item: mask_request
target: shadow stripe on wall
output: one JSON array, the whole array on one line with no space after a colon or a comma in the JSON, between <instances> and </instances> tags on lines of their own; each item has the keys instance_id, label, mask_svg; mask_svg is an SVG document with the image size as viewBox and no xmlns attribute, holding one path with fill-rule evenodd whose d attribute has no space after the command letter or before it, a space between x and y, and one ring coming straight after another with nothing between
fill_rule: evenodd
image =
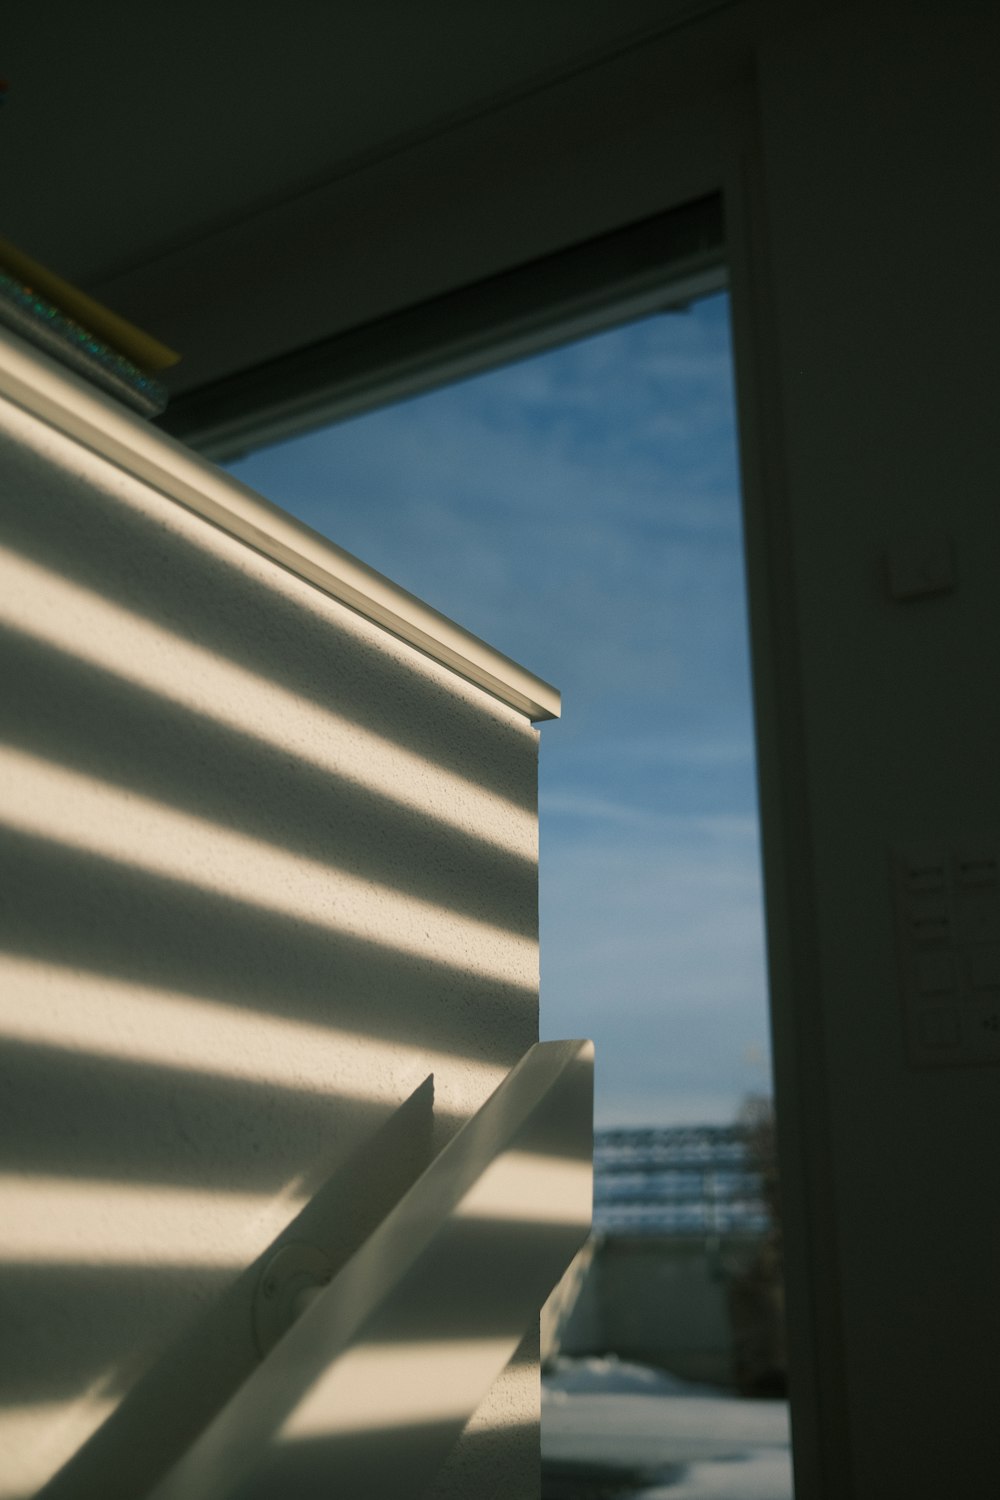
<instances>
[{"instance_id":1,"label":"shadow stripe on wall","mask_svg":"<svg viewBox=\"0 0 1000 1500\"><path fill-rule=\"evenodd\" d=\"M0 738L11 747L219 825L311 859L330 860L339 868L532 937L536 926L534 838L507 827L508 837L521 848L503 848L499 825L492 836L470 827L468 799L455 792L448 821L435 808L385 796L374 773L370 784L339 771L337 746L325 742L325 765L220 723L1 626L0 643L8 685L0 703ZM488 788L476 793L488 800Z\"/></svg>"},{"instance_id":2,"label":"shadow stripe on wall","mask_svg":"<svg viewBox=\"0 0 1000 1500\"><path fill-rule=\"evenodd\" d=\"M193 716L238 733L252 744L381 793L392 803L456 827L492 845L518 852L534 849L533 811L510 799L496 766L491 777L463 775L410 748L402 737L393 740L353 721L331 705L321 707L277 682L240 667L170 631L151 625L141 614L118 606L0 549L0 615L13 651L7 670L17 685L17 654L30 641L66 658L65 667L101 671L121 690L133 687ZM21 696L36 715L49 709L44 682L21 680Z\"/></svg>"},{"instance_id":3,"label":"shadow stripe on wall","mask_svg":"<svg viewBox=\"0 0 1000 1500\"><path fill-rule=\"evenodd\" d=\"M504 1037L512 1016L523 1016L529 1033L537 1011L537 985L477 973L429 954L412 955L351 934L331 930L31 835L0 827L0 949L15 955L149 985L165 991L321 1025L328 1022L356 1035L431 1047L457 1059L485 1060L508 1069L521 1054L520 1038L491 1053L483 1037Z\"/></svg>"},{"instance_id":4,"label":"shadow stripe on wall","mask_svg":"<svg viewBox=\"0 0 1000 1500\"><path fill-rule=\"evenodd\" d=\"M315 1024L161 990L111 976L0 953L0 1038L5 1048L36 1049L39 1056L65 1054L86 1059L95 1073L103 1065L124 1064L161 1071L167 1079L210 1080L266 1090L268 1099L334 1097L379 1105L399 1100L402 1079L412 1088L414 1070L423 1073L456 1063L454 1054L351 1032L332 1023ZM465 1057L462 1069L479 1092L488 1092L502 1080L505 1068Z\"/></svg>"},{"instance_id":5,"label":"shadow stripe on wall","mask_svg":"<svg viewBox=\"0 0 1000 1500\"><path fill-rule=\"evenodd\" d=\"M275 911L311 926L362 939L420 958L431 958L455 968L530 983L537 974L537 945L532 939L402 891L353 876L335 864L299 856L269 842L244 835L48 761L0 745L0 824L123 864L130 870L183 882L206 894L234 899L267 915Z\"/></svg>"},{"instance_id":6,"label":"shadow stripe on wall","mask_svg":"<svg viewBox=\"0 0 1000 1500\"><path fill-rule=\"evenodd\" d=\"M118 610L169 635L179 655L188 647L270 684L477 785L485 784L531 815L535 807L534 730L517 714L337 603L158 494L125 479L96 456L46 433L68 468L54 468L51 452L34 453L20 430L5 451L5 481L12 493L44 492L44 514L30 506L5 510L0 531L12 569L29 564L44 572L63 599L78 590L103 612Z\"/></svg>"}]
</instances>

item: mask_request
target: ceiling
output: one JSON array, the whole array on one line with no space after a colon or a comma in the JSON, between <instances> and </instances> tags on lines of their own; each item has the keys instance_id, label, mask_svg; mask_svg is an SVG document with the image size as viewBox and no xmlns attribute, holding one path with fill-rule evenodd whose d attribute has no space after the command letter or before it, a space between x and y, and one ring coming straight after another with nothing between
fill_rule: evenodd
<instances>
[{"instance_id":1,"label":"ceiling","mask_svg":"<svg viewBox=\"0 0 1000 1500\"><path fill-rule=\"evenodd\" d=\"M92 288L288 199L362 169L372 161L548 86L709 8L679 0L503 0L503 4L473 5L457 0L288 0L217 0L154 5L104 0L100 6L41 2L9 9L0 36L0 75L9 85L0 117L3 235L68 278Z\"/></svg>"},{"instance_id":2,"label":"ceiling","mask_svg":"<svg viewBox=\"0 0 1000 1500\"><path fill-rule=\"evenodd\" d=\"M328 341L635 222L665 207L662 164L654 150L640 172L634 140L684 92L699 100L703 88L683 46L697 48L700 23L725 25L746 6L733 0L513 0L490 5L457 0L191 0L155 5L128 0L38 0L9 10L0 33L0 235L183 354L166 378L176 400L211 398L251 372L262 372L265 389L245 413L251 426L271 400L271 366L304 353L324 366ZM696 178L673 191L673 203L696 199L717 185ZM177 429L196 444L201 416ZM666 86L663 57L673 59L673 84ZM594 191L594 164L606 183ZM245 401L239 385L229 404Z\"/></svg>"}]
</instances>

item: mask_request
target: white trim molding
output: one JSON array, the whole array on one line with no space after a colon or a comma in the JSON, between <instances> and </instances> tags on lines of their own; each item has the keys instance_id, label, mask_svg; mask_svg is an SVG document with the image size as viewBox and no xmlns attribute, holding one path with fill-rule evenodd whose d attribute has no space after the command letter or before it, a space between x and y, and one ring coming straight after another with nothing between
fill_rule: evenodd
<instances>
[{"instance_id":1,"label":"white trim molding","mask_svg":"<svg viewBox=\"0 0 1000 1500\"><path fill-rule=\"evenodd\" d=\"M173 499L535 721L559 717L561 705L559 691L339 547L176 441L159 431L7 330L0 329L0 394L106 459L122 470Z\"/></svg>"}]
</instances>

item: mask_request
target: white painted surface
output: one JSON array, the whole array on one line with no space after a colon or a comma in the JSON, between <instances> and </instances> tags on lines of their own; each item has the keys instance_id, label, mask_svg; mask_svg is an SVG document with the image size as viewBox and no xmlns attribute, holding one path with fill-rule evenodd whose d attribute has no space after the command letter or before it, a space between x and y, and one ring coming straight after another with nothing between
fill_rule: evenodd
<instances>
[{"instance_id":1,"label":"white painted surface","mask_svg":"<svg viewBox=\"0 0 1000 1500\"><path fill-rule=\"evenodd\" d=\"M0 329L0 396L15 403L134 478L172 498L391 631L535 719L558 717L560 706L558 691L334 544L136 416L5 329Z\"/></svg>"},{"instance_id":2,"label":"white painted surface","mask_svg":"<svg viewBox=\"0 0 1000 1500\"><path fill-rule=\"evenodd\" d=\"M288 1493L319 1499L333 1492L422 1497L485 1392L511 1359L549 1290L590 1231L592 1191L593 1044L571 1040L534 1045L462 1131L451 1141L340 1273L314 1297L306 1311L154 1491L150 1500L262 1500Z\"/></svg>"},{"instance_id":3,"label":"white painted surface","mask_svg":"<svg viewBox=\"0 0 1000 1500\"><path fill-rule=\"evenodd\" d=\"M210 355L190 368L193 385L261 355L276 352L316 337L316 291L325 295L322 332L333 333L725 186L745 463L779 1099L781 1105L796 1438L803 1499L881 1500L889 1494L995 1496L997 1471L997 1223L991 1149L998 1128L996 1076L988 1068L920 1075L905 1064L893 949L888 853L891 846L995 833L1000 821L996 787L997 463L995 404L997 221L995 14L990 6L892 4L844 10L746 2L505 110L377 164L108 283L104 294L184 344L210 323ZM954 539L955 590L892 605L884 596L884 554L893 537L944 532ZM307 289L296 304L273 296L276 265L297 266L311 256Z\"/></svg>"},{"instance_id":4,"label":"white painted surface","mask_svg":"<svg viewBox=\"0 0 1000 1500\"><path fill-rule=\"evenodd\" d=\"M425 1150L439 1150L537 1037L535 732L526 716L15 404L0 407L0 611L5 683L0 715L0 859L5 900L0 918L0 1308L5 1332L0 1425L5 1497L28 1496L70 1457L182 1335L188 1336L327 1179L341 1180L395 1109L433 1072L436 1122ZM373 1174L354 1174L350 1197L334 1201L340 1262L364 1238L383 1189ZM530 1363L497 1390L498 1409L527 1454L537 1450L537 1387Z\"/></svg>"}]
</instances>

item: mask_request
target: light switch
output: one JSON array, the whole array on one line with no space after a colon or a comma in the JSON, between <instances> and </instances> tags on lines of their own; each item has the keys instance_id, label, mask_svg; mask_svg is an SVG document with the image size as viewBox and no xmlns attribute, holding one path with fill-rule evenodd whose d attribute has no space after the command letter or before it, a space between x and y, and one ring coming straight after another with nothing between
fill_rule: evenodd
<instances>
[{"instance_id":1,"label":"light switch","mask_svg":"<svg viewBox=\"0 0 1000 1500\"><path fill-rule=\"evenodd\" d=\"M905 866L905 878L907 889L915 894L938 892L943 891L947 883L948 873L947 863L943 858L915 858Z\"/></svg>"},{"instance_id":2,"label":"light switch","mask_svg":"<svg viewBox=\"0 0 1000 1500\"><path fill-rule=\"evenodd\" d=\"M1000 884L1000 862L995 854L984 852L962 854L956 857L955 864L957 883L964 888L994 887Z\"/></svg>"},{"instance_id":3,"label":"light switch","mask_svg":"<svg viewBox=\"0 0 1000 1500\"><path fill-rule=\"evenodd\" d=\"M950 938L952 930L951 910L948 902L943 899L925 899L912 902L908 911L908 918L911 935L914 941L922 944L946 941Z\"/></svg>"},{"instance_id":4,"label":"light switch","mask_svg":"<svg viewBox=\"0 0 1000 1500\"><path fill-rule=\"evenodd\" d=\"M915 976L917 988L921 993L930 995L954 991L957 986L957 977L955 961L951 952L946 950L931 950L917 954L915 958Z\"/></svg>"},{"instance_id":5,"label":"light switch","mask_svg":"<svg viewBox=\"0 0 1000 1500\"><path fill-rule=\"evenodd\" d=\"M968 959L969 977L972 988L976 990L1000 989L1000 944L983 944L971 950Z\"/></svg>"},{"instance_id":6,"label":"light switch","mask_svg":"<svg viewBox=\"0 0 1000 1500\"><path fill-rule=\"evenodd\" d=\"M923 1009L920 1015L920 1039L924 1046L934 1049L953 1049L958 1047L960 1039L960 1031L957 1013L952 1006L934 1006Z\"/></svg>"},{"instance_id":7,"label":"light switch","mask_svg":"<svg viewBox=\"0 0 1000 1500\"><path fill-rule=\"evenodd\" d=\"M970 1007L967 1016L968 1045L976 1060L983 1062L1000 1062L1000 1004L987 1002L976 1004Z\"/></svg>"},{"instance_id":8,"label":"light switch","mask_svg":"<svg viewBox=\"0 0 1000 1500\"><path fill-rule=\"evenodd\" d=\"M919 1068L935 1068L977 1065L1000 1066L1000 840L980 845L977 841L955 848L911 846L894 854L893 865L898 971L904 1038L910 1064Z\"/></svg>"},{"instance_id":9,"label":"light switch","mask_svg":"<svg viewBox=\"0 0 1000 1500\"><path fill-rule=\"evenodd\" d=\"M952 540L942 532L920 536L894 538L885 553L889 596L898 602L949 591L954 588L956 580Z\"/></svg>"}]
</instances>

